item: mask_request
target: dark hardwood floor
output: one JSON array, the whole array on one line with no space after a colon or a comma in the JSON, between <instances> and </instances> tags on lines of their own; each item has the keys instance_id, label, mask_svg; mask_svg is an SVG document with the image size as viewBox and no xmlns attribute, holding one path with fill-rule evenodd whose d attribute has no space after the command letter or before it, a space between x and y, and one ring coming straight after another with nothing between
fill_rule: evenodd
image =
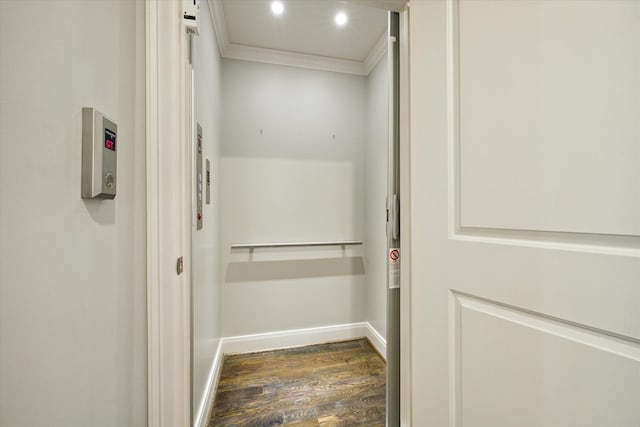
<instances>
[{"instance_id":1,"label":"dark hardwood floor","mask_svg":"<svg viewBox=\"0 0 640 427\"><path fill-rule=\"evenodd\" d=\"M209 427L230 426L264 427L273 426L321 426L325 427L360 426L385 426L385 362L374 350L366 339L355 340L289 349L257 353L225 356L222 372L212 411Z\"/></svg>"}]
</instances>

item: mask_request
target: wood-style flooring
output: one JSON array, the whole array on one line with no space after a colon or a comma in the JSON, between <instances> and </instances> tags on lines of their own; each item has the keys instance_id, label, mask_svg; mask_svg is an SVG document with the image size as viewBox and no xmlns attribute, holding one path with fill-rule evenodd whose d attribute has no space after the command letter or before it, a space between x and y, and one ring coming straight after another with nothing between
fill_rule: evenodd
<instances>
[{"instance_id":1,"label":"wood-style flooring","mask_svg":"<svg viewBox=\"0 0 640 427\"><path fill-rule=\"evenodd\" d=\"M307 427L316 426L328 427L385 426L385 363L365 339L257 353L225 356L221 376L216 394L209 427L231 426L254 427L285 426Z\"/></svg>"}]
</instances>

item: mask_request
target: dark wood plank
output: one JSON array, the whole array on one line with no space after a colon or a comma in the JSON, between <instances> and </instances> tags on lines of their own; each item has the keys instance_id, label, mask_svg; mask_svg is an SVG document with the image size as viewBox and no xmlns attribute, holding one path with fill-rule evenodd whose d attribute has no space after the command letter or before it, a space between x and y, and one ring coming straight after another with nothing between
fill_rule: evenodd
<instances>
[{"instance_id":1,"label":"dark wood plank","mask_svg":"<svg viewBox=\"0 0 640 427\"><path fill-rule=\"evenodd\" d=\"M225 356L222 372L215 399L209 427L245 426L250 427L290 426L301 427L385 426L385 364L366 339L360 339L282 350Z\"/></svg>"}]
</instances>

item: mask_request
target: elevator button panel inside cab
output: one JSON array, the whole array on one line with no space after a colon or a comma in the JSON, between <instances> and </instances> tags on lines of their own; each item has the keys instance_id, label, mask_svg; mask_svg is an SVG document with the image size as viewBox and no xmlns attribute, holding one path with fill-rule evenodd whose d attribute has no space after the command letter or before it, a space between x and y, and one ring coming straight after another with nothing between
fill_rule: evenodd
<instances>
[{"instance_id":1,"label":"elevator button panel inside cab","mask_svg":"<svg viewBox=\"0 0 640 427\"><path fill-rule=\"evenodd\" d=\"M117 165L118 133L117 124L93 108L83 108L82 115L82 163L81 196L86 199L114 199L116 195L117 183Z\"/></svg>"},{"instance_id":2,"label":"elevator button panel inside cab","mask_svg":"<svg viewBox=\"0 0 640 427\"><path fill-rule=\"evenodd\" d=\"M196 144L196 219L196 229L198 230L202 229L203 225L203 172L202 168L203 158L202 133L202 127L197 123Z\"/></svg>"}]
</instances>

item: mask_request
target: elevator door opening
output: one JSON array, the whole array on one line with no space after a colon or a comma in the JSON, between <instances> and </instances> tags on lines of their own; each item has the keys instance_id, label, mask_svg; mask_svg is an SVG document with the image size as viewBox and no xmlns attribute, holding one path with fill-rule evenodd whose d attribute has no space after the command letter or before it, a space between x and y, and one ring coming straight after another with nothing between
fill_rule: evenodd
<instances>
[{"instance_id":1,"label":"elevator door opening","mask_svg":"<svg viewBox=\"0 0 640 427\"><path fill-rule=\"evenodd\" d=\"M253 351L258 339L273 340L269 345L283 347L298 346L297 336L315 337L319 342L366 336L387 360L387 426L399 425L399 273L395 250L400 248L399 232L398 67L399 14L340 1L282 2L284 9L279 16L271 10L271 1L212 1L203 7L205 17L212 16L211 28L204 24L194 42L194 119L200 125L203 159L210 161L211 205L204 205L202 230L195 220L192 232L192 415L195 424L202 420L213 396L208 389L216 373L209 361L223 353ZM205 98L218 95L221 102L212 104ZM195 188L204 177L196 176L198 168L194 167ZM198 190L194 190L194 207L198 206ZM212 113L216 119L206 124Z\"/></svg>"}]
</instances>

